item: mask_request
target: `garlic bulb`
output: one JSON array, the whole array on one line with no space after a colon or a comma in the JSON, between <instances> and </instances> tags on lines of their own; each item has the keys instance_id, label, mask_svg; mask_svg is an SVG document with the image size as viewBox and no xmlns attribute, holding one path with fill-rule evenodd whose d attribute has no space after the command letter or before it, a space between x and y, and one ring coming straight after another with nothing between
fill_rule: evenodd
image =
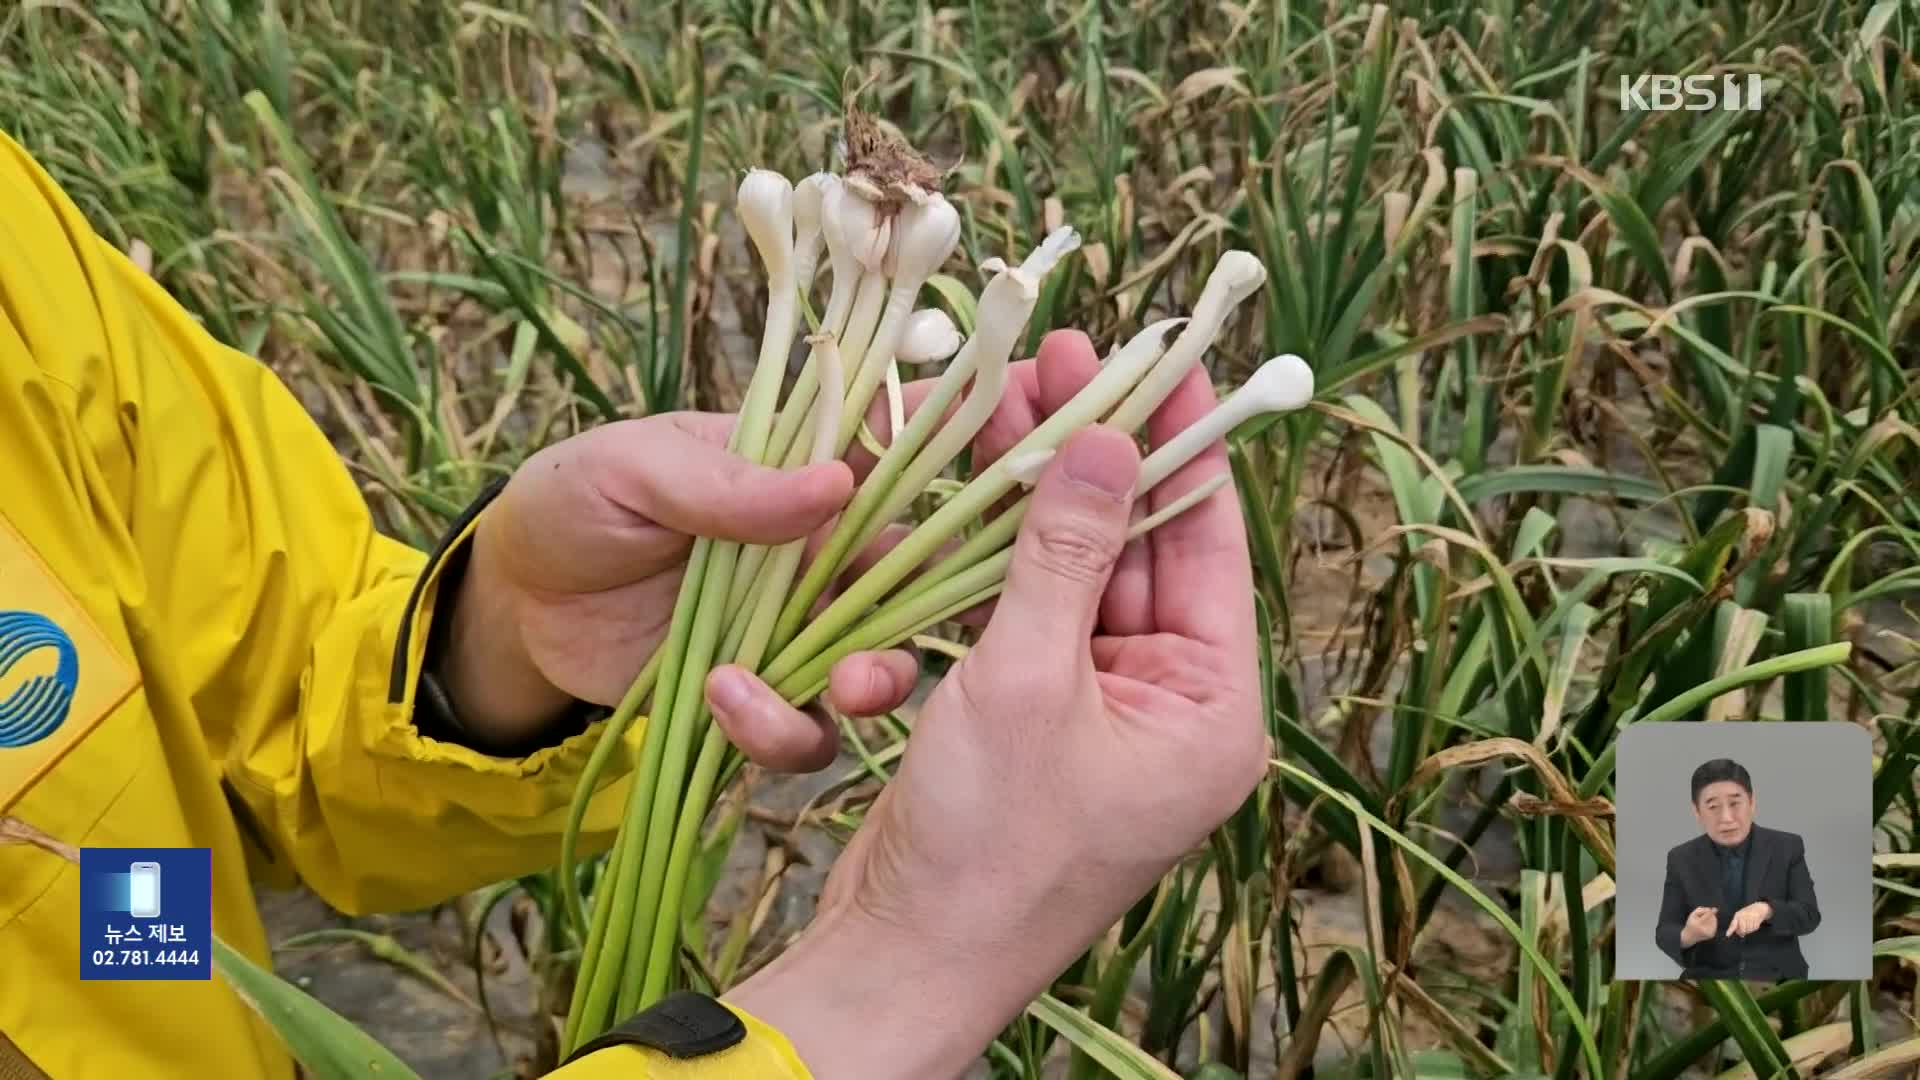
<instances>
[{"instance_id":1,"label":"garlic bulb","mask_svg":"<svg viewBox=\"0 0 1920 1080\"><path fill-rule=\"evenodd\" d=\"M774 171L756 168L749 171L738 188L737 211L751 240L766 266L769 278L795 271L794 202L795 189L787 178Z\"/></svg>"},{"instance_id":2,"label":"garlic bulb","mask_svg":"<svg viewBox=\"0 0 1920 1080\"><path fill-rule=\"evenodd\" d=\"M897 214L892 243L883 260L883 272L891 276L921 283L935 273L958 244L961 227L959 213L944 196L933 194L922 203L905 207Z\"/></svg>"},{"instance_id":3,"label":"garlic bulb","mask_svg":"<svg viewBox=\"0 0 1920 1080\"><path fill-rule=\"evenodd\" d=\"M896 352L896 357L900 362L913 365L942 361L952 356L962 347L964 340L952 318L941 308L915 310L907 319Z\"/></svg>"},{"instance_id":4,"label":"garlic bulb","mask_svg":"<svg viewBox=\"0 0 1920 1080\"><path fill-rule=\"evenodd\" d=\"M858 193L852 184L844 180L828 193L823 206L825 227L854 260L868 272L882 273L887 255L892 245L893 219L882 215L876 205Z\"/></svg>"},{"instance_id":5,"label":"garlic bulb","mask_svg":"<svg viewBox=\"0 0 1920 1080\"><path fill-rule=\"evenodd\" d=\"M891 248L883 261L883 272L889 282L885 307L871 336L863 341L849 337L847 363L855 370L848 393L848 410L843 419L839 445L842 452L853 439L871 398L891 368L904 326L922 287L951 254L960 239L960 215L944 196L933 194L922 205L902 207L896 215ZM864 346L857 364L852 360L854 343ZM870 273L863 285L863 297L874 275Z\"/></svg>"}]
</instances>

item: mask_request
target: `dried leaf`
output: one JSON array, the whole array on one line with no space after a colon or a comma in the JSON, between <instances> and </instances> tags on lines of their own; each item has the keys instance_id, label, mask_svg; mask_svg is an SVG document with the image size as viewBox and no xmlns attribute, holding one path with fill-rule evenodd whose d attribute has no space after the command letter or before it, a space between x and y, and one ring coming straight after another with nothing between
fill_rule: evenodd
<instances>
[{"instance_id":1,"label":"dried leaf","mask_svg":"<svg viewBox=\"0 0 1920 1080\"><path fill-rule=\"evenodd\" d=\"M1250 96L1250 91L1240 80L1245 71L1238 67L1214 67L1196 71L1184 78L1176 87L1172 95L1174 104L1184 104L1215 90L1226 89L1233 91L1233 96L1240 97Z\"/></svg>"},{"instance_id":2,"label":"dried leaf","mask_svg":"<svg viewBox=\"0 0 1920 1080\"><path fill-rule=\"evenodd\" d=\"M1586 805L1566 778L1541 751L1528 742L1508 737L1497 737L1449 748L1436 753L1425 760L1388 804L1390 819L1403 797L1420 789L1439 772L1505 758L1518 758L1526 762L1543 781L1556 804ZM1605 872L1612 874L1615 869L1614 849L1611 841L1588 816L1568 815L1572 826L1584 839Z\"/></svg>"}]
</instances>

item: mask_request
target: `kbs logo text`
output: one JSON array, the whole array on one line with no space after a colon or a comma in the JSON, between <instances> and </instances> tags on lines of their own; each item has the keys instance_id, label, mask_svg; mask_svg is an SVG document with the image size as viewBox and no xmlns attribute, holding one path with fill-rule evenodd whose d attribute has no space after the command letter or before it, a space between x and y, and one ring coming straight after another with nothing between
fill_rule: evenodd
<instances>
[{"instance_id":1,"label":"kbs logo text","mask_svg":"<svg viewBox=\"0 0 1920 1080\"><path fill-rule=\"evenodd\" d=\"M1643 75L1630 79L1625 75L1620 76L1620 103L1622 111L1711 111L1717 109L1732 111L1759 111L1762 107L1762 78L1757 73L1744 76L1726 75L1716 78L1712 76Z\"/></svg>"}]
</instances>

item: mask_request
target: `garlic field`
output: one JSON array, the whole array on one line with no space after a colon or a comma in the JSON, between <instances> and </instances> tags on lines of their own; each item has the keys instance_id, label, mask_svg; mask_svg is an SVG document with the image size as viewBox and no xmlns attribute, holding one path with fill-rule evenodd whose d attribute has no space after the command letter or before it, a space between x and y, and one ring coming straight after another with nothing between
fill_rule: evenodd
<instances>
[{"instance_id":1,"label":"garlic field","mask_svg":"<svg viewBox=\"0 0 1920 1080\"><path fill-rule=\"evenodd\" d=\"M786 466L866 454L873 471L820 550L696 543L671 638L610 718L595 769L623 760L644 779L610 842L580 845L581 800L548 869L420 912L346 919L297 896L274 900L281 991L321 1001L421 1076L542 1076L579 1043L672 987L726 990L777 955L807 922L827 868L898 767L920 700L977 633L956 617L997 595L1029 485L1070 430L1100 420L1137 432L1183 374L1203 365L1222 399L1203 440L1225 438L1251 548L1270 769L1253 797L1000 1035L971 1073L979 1078L1896 1077L1920 1075L1920 618L1920 8L1909 0L1293 3L1282 0L104 0L28 3L0 9L0 125L43 161L93 222L226 340L282 374L351 465L386 532L428 548L473 496L542 446L609 421L682 409L738 411L737 452ZM1869 979L1661 982L1616 979L1618 742L1635 723L1850 724L1870 735L1872 858ZM782 777L743 762L689 691L718 663L742 662L795 703L817 699L837 657L897 645L918 651L925 685L893 715L838 720L843 750L823 773ZM1105 359L1099 377L1012 453L983 465L965 453L1016 362L1054 328L1084 329ZM1199 435L1145 453L1144 488L1169 477L1203 445ZM888 523L907 539L836 585ZM1714 99L1668 91L1667 77L1706 76ZM933 407L908 414L902 386L924 379Z\"/></svg>"}]
</instances>

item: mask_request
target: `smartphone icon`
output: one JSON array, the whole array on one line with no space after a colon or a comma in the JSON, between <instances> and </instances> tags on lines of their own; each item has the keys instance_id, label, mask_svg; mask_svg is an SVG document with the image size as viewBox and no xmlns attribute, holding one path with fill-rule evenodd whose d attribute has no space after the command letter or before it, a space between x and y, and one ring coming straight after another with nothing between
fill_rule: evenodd
<instances>
[{"instance_id":1,"label":"smartphone icon","mask_svg":"<svg viewBox=\"0 0 1920 1080\"><path fill-rule=\"evenodd\" d=\"M130 914L138 918L151 918L159 916L161 909L161 866L156 862L133 862L130 868Z\"/></svg>"}]
</instances>

